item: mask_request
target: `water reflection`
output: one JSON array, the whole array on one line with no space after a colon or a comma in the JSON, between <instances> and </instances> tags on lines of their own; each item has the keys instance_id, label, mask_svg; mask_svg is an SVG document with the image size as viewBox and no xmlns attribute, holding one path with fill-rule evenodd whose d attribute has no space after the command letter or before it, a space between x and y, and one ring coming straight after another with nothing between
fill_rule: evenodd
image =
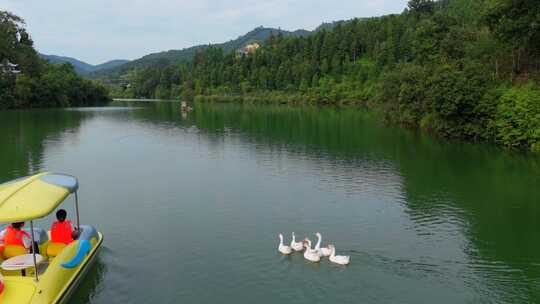
<instances>
[{"instance_id":1,"label":"water reflection","mask_svg":"<svg viewBox=\"0 0 540 304\"><path fill-rule=\"evenodd\" d=\"M389 186L396 189L396 199L405 191L408 212L419 236L425 237L432 235L441 238L463 233L468 236L469 243L462 244L469 259L467 267L470 271L485 278L492 292L500 293L501 297L509 301L518 299L538 301L540 294L540 254L539 191L540 179L539 160L538 156L504 151L493 147L455 142L442 142L413 133L377 126L369 115L352 110L277 107L261 108L246 106L208 106L198 105L196 109L195 122L198 127L210 133L238 132L247 142L268 145L265 150L273 153L284 148L289 152L321 159L322 166L309 165L315 170L331 179L329 188L336 189L343 185L345 190L372 191L375 195L388 194L388 187L382 191L376 186ZM335 174L332 168L339 168Z\"/></svg>"},{"instance_id":2,"label":"water reflection","mask_svg":"<svg viewBox=\"0 0 540 304\"><path fill-rule=\"evenodd\" d=\"M4 181L12 179L38 171L43 155L43 151L48 140L53 140L65 132L76 132L82 122L82 115L75 113L70 114L64 111L37 111L30 110L26 111L0 111L0 127L1 133L0 137L2 153L0 153L0 162L1 166L0 175L0 181Z\"/></svg>"},{"instance_id":3,"label":"water reflection","mask_svg":"<svg viewBox=\"0 0 540 304\"><path fill-rule=\"evenodd\" d=\"M268 204L273 191L290 192L291 201L305 198L307 206L321 197L323 211L289 207L288 211L302 214L302 225L320 225L332 232L332 225L341 224L348 229L342 239L354 245L345 248L371 276L387 279L386 273L397 274L396 288L417 287L418 282L442 284L447 293L460 289L462 299L495 302L540 302L539 193L540 161L538 156L503 151L491 146L442 141L397 128L381 125L373 115L356 109L272 106L214 105L195 104L193 112L183 116L177 103L149 103L123 102L112 108L80 109L73 111L40 111L10 115L0 112L2 128L8 130L2 139L3 152L0 158L2 180L40 170L45 154L50 155L62 143L81 140L103 140L113 156L122 155L114 164L133 174L139 172L129 167L136 163L142 175L151 170L157 182L162 175L188 184L173 167L176 163L185 162L196 167L189 178L213 187L180 194L209 204L218 219L233 217L236 210L203 200L201 192L215 192L217 197L226 197L242 186L237 184L245 180L238 171L256 180L263 170L268 193L251 197L251 201ZM101 290L105 288L101 278L111 276L104 265L115 268L114 273L128 273L126 262L105 257L102 263L77 294L75 303L107 303ZM272 204L269 215L242 205L242 211L265 223L286 217L279 208L288 208L286 201ZM140 150L163 160L158 164L147 158L149 168L136 156ZM259 275L255 269L246 271L245 285L258 283L252 278ZM174 201L179 194L164 185L160 193ZM376 285L371 288L375 299L384 299L384 293ZM192 290L177 291L184 296L194 296L199 287L193 283ZM97 128L104 133L102 137L91 137L89 128ZM115 300L128 298L129 289L114 295ZM118 202L136 188L126 187L126 192L117 195ZM252 253L241 257L250 262L259 258ZM185 266L197 281L197 269ZM224 273L232 272L226 265L216 265ZM197 209L193 212L203 218L208 214ZM295 270L324 272L327 268L319 266L317 270ZM163 206L170 215L179 211ZM296 193L306 188L315 193ZM202 251L207 248L193 240ZM111 278L108 284L121 284ZM174 294L174 287L167 291ZM368 232L374 237L368 240Z\"/></svg>"},{"instance_id":4,"label":"water reflection","mask_svg":"<svg viewBox=\"0 0 540 304\"><path fill-rule=\"evenodd\" d=\"M408 208L412 219L424 227L430 216L440 217L444 221L460 220L467 215L473 231L483 236L473 238L481 245L501 246L499 252L513 260L517 257L522 261L540 261L538 224L539 209L536 203L540 197L540 160L538 156L515 152L507 152L491 146L441 141L417 134L379 125L371 114L351 109L285 107L281 106L195 105L195 112L186 120L180 120L176 103L158 103L149 105L153 111L139 111L131 114L168 129L171 124L187 128L195 126L213 140L243 141L244 146L253 147L257 153L265 153L270 162L278 161L283 153L293 154L296 160L318 162L309 166L327 176L349 180L352 188L361 188L358 183L371 182L375 185L402 184L407 196ZM331 173L332 168L339 168L339 174ZM523 230L534 233L523 234Z\"/></svg>"},{"instance_id":5,"label":"water reflection","mask_svg":"<svg viewBox=\"0 0 540 304\"><path fill-rule=\"evenodd\" d=\"M103 259L107 259L107 248L102 248L96 258L95 262L90 268L84 279L77 288L75 292L70 299L70 303L84 304L91 303L95 303L95 299L100 292L105 288L103 280L107 272L107 267Z\"/></svg>"}]
</instances>

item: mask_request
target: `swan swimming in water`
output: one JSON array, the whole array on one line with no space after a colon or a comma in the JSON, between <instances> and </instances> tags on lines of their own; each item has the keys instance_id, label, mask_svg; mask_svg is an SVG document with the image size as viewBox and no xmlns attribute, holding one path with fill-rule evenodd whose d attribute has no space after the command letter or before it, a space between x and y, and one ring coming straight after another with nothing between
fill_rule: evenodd
<instances>
[{"instance_id":1,"label":"swan swimming in water","mask_svg":"<svg viewBox=\"0 0 540 304\"><path fill-rule=\"evenodd\" d=\"M309 261L312 262L316 262L314 263L320 262L320 257L317 251L311 248L311 241L306 237L304 240L304 246L306 249L304 253L304 258Z\"/></svg>"},{"instance_id":2,"label":"swan swimming in water","mask_svg":"<svg viewBox=\"0 0 540 304\"><path fill-rule=\"evenodd\" d=\"M280 233L278 236L280 240L279 247L278 245L278 250L281 254L286 255L288 255L292 253L292 251L291 247L284 245L283 240L283 235Z\"/></svg>"},{"instance_id":3,"label":"swan swimming in water","mask_svg":"<svg viewBox=\"0 0 540 304\"><path fill-rule=\"evenodd\" d=\"M296 233L292 232L292 238L290 246L293 250L298 252L303 250L304 248L303 243L301 242L296 242L295 235L295 234Z\"/></svg>"},{"instance_id":4,"label":"swan swimming in water","mask_svg":"<svg viewBox=\"0 0 540 304\"><path fill-rule=\"evenodd\" d=\"M321 233L317 231L316 235L318 239L318 241L314 249L316 250L320 257L325 256L323 257L328 257L331 255L331 251L330 247L321 247L322 237Z\"/></svg>"},{"instance_id":5,"label":"swan swimming in water","mask_svg":"<svg viewBox=\"0 0 540 304\"><path fill-rule=\"evenodd\" d=\"M336 246L332 245L327 246L331 249L331 254L329 258L329 260L333 263L341 265L348 265L350 262L350 256L336 256L335 253L335 247Z\"/></svg>"}]
</instances>

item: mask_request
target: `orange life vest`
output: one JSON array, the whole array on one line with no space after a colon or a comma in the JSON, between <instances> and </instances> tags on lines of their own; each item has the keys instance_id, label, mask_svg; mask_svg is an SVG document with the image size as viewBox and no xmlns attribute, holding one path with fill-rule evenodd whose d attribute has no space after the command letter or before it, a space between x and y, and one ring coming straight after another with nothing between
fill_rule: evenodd
<instances>
[{"instance_id":1,"label":"orange life vest","mask_svg":"<svg viewBox=\"0 0 540 304\"><path fill-rule=\"evenodd\" d=\"M30 235L24 231L15 229L10 225L6 228L6 232L4 236L4 245L9 246L23 246L24 248L24 244L23 237L28 237L26 238L30 239Z\"/></svg>"},{"instance_id":2,"label":"orange life vest","mask_svg":"<svg viewBox=\"0 0 540 304\"><path fill-rule=\"evenodd\" d=\"M66 220L63 222L56 221L52 226L51 231L51 242L56 243L60 243L69 244L73 241L72 234L72 226L70 221Z\"/></svg>"}]
</instances>

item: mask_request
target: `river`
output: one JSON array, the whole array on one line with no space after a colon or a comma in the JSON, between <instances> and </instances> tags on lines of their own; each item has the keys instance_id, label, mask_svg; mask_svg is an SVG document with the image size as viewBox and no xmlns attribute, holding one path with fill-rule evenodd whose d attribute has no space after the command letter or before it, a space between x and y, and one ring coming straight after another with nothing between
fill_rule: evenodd
<instances>
[{"instance_id":1,"label":"river","mask_svg":"<svg viewBox=\"0 0 540 304\"><path fill-rule=\"evenodd\" d=\"M503 150L489 145L446 141L383 124L374 115L357 109L273 106L223 105L195 105L193 112L183 116L174 102L134 102L122 101L103 108L33 110L0 112L1 135L0 182L45 170L72 174L80 177L81 222L96 225L105 237L104 247L96 263L72 299L73 303L331 303L540 303L540 156ZM334 243L339 254L351 255L352 263L347 267L339 267L324 260L318 265L307 263L299 253L285 258L277 253L277 233L284 232L288 241L292 230L301 237L321 231L324 244ZM39 224L46 227L51 219L42 219ZM73 216L72 199L66 205Z\"/></svg>"}]
</instances>

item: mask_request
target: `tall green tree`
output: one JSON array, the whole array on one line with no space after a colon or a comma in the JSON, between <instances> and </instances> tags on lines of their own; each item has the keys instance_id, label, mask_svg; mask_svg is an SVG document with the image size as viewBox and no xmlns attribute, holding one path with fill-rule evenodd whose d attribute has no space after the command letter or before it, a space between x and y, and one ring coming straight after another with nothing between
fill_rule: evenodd
<instances>
[{"instance_id":1,"label":"tall green tree","mask_svg":"<svg viewBox=\"0 0 540 304\"><path fill-rule=\"evenodd\" d=\"M497 39L511 47L513 63L513 71L518 74L521 70L521 61L523 52L538 52L540 49L540 1L536 0L489 0L485 16L485 21Z\"/></svg>"},{"instance_id":2,"label":"tall green tree","mask_svg":"<svg viewBox=\"0 0 540 304\"><path fill-rule=\"evenodd\" d=\"M407 6L410 11L414 13L432 13L435 7L435 2L431 0L410 0Z\"/></svg>"}]
</instances>

